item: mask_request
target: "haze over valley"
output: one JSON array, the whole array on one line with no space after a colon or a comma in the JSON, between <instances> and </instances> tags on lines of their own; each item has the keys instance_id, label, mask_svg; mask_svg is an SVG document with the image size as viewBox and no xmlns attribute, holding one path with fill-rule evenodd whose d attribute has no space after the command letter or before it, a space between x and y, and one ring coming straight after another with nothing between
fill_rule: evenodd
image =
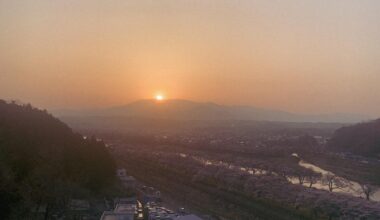
<instances>
[{"instance_id":1,"label":"haze over valley","mask_svg":"<svg viewBox=\"0 0 380 220\"><path fill-rule=\"evenodd\" d=\"M258 108L251 106L233 106L219 105L211 102L203 103L186 100L164 100L158 101L154 99L147 99L145 100L139 100L126 105L109 108L89 110L72 110L68 109L52 110L52 112L59 116L74 116L123 117L135 117L180 120L243 120L266 121L299 122L320 122L343 123L351 123L365 121L370 119L370 117L366 115L342 113L328 114L320 114L316 115L310 114L297 114L284 111Z\"/></svg>"}]
</instances>

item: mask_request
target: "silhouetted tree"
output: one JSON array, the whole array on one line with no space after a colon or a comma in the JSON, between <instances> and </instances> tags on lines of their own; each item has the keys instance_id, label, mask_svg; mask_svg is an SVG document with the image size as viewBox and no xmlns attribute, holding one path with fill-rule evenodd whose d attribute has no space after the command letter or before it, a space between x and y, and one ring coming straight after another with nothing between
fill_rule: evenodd
<instances>
[{"instance_id":1,"label":"silhouetted tree","mask_svg":"<svg viewBox=\"0 0 380 220\"><path fill-rule=\"evenodd\" d=\"M330 192L334 192L332 191L336 189L341 189L346 187L350 184L346 180L331 173L327 173L329 174L324 175L322 179L322 182L326 185L327 185Z\"/></svg>"},{"instance_id":2,"label":"silhouetted tree","mask_svg":"<svg viewBox=\"0 0 380 220\"><path fill-rule=\"evenodd\" d=\"M370 200L371 196L375 193L378 188L377 187L370 184L365 183L361 183L360 185L362 192L365 196L367 200Z\"/></svg>"}]
</instances>

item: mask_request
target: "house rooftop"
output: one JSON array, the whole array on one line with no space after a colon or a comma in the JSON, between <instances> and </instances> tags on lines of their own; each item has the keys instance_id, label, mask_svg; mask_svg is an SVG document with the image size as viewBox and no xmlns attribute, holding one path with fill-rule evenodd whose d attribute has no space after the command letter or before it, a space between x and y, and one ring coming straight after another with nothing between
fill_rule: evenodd
<instances>
[{"instance_id":1,"label":"house rooftop","mask_svg":"<svg viewBox=\"0 0 380 220\"><path fill-rule=\"evenodd\" d=\"M111 211L107 211L103 213L100 219L101 220L134 220L134 215L129 213L116 213Z\"/></svg>"},{"instance_id":2,"label":"house rooftop","mask_svg":"<svg viewBox=\"0 0 380 220\"><path fill-rule=\"evenodd\" d=\"M116 209L115 207L114 212L121 213L133 213L131 214L135 213L136 209L136 205L134 204L117 204Z\"/></svg>"}]
</instances>

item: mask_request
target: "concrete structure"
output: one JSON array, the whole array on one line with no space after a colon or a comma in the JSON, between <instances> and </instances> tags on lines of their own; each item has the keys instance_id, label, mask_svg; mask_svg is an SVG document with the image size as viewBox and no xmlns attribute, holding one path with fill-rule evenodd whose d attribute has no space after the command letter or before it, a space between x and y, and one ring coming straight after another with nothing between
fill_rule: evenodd
<instances>
[{"instance_id":1,"label":"concrete structure","mask_svg":"<svg viewBox=\"0 0 380 220\"><path fill-rule=\"evenodd\" d=\"M134 190L136 188L137 182L135 178L131 176L128 176L126 170L123 168L121 168L116 170L116 175L121 182L122 184L125 188Z\"/></svg>"},{"instance_id":2,"label":"concrete structure","mask_svg":"<svg viewBox=\"0 0 380 220\"><path fill-rule=\"evenodd\" d=\"M116 213L112 211L107 211L103 213L100 219L101 220L134 220L134 214L126 213Z\"/></svg>"},{"instance_id":3,"label":"concrete structure","mask_svg":"<svg viewBox=\"0 0 380 220\"><path fill-rule=\"evenodd\" d=\"M137 182L135 178L131 176L123 176L119 177L119 178L123 186L128 189L135 189L137 184Z\"/></svg>"},{"instance_id":4,"label":"concrete structure","mask_svg":"<svg viewBox=\"0 0 380 220\"><path fill-rule=\"evenodd\" d=\"M138 210L137 209L135 204L117 204L115 209L114 210L115 213L127 213L136 214L134 213Z\"/></svg>"}]
</instances>

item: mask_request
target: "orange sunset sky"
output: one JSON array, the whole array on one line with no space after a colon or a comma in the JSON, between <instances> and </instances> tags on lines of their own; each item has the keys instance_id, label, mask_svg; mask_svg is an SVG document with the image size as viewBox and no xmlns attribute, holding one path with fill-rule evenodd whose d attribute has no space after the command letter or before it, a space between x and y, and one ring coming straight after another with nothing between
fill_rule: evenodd
<instances>
[{"instance_id":1,"label":"orange sunset sky","mask_svg":"<svg viewBox=\"0 0 380 220\"><path fill-rule=\"evenodd\" d=\"M153 98L158 92L169 98L188 99L198 101L210 101L222 104L247 105L307 113L352 112L374 115L380 115L380 0L251 0L247 1L199 0L178 1L160 0L145 1L109 0L105 1L91 0L74 1L40 0L26 1L0 0L0 98L21 100L43 108L83 108L121 105L142 98Z\"/></svg>"}]
</instances>

